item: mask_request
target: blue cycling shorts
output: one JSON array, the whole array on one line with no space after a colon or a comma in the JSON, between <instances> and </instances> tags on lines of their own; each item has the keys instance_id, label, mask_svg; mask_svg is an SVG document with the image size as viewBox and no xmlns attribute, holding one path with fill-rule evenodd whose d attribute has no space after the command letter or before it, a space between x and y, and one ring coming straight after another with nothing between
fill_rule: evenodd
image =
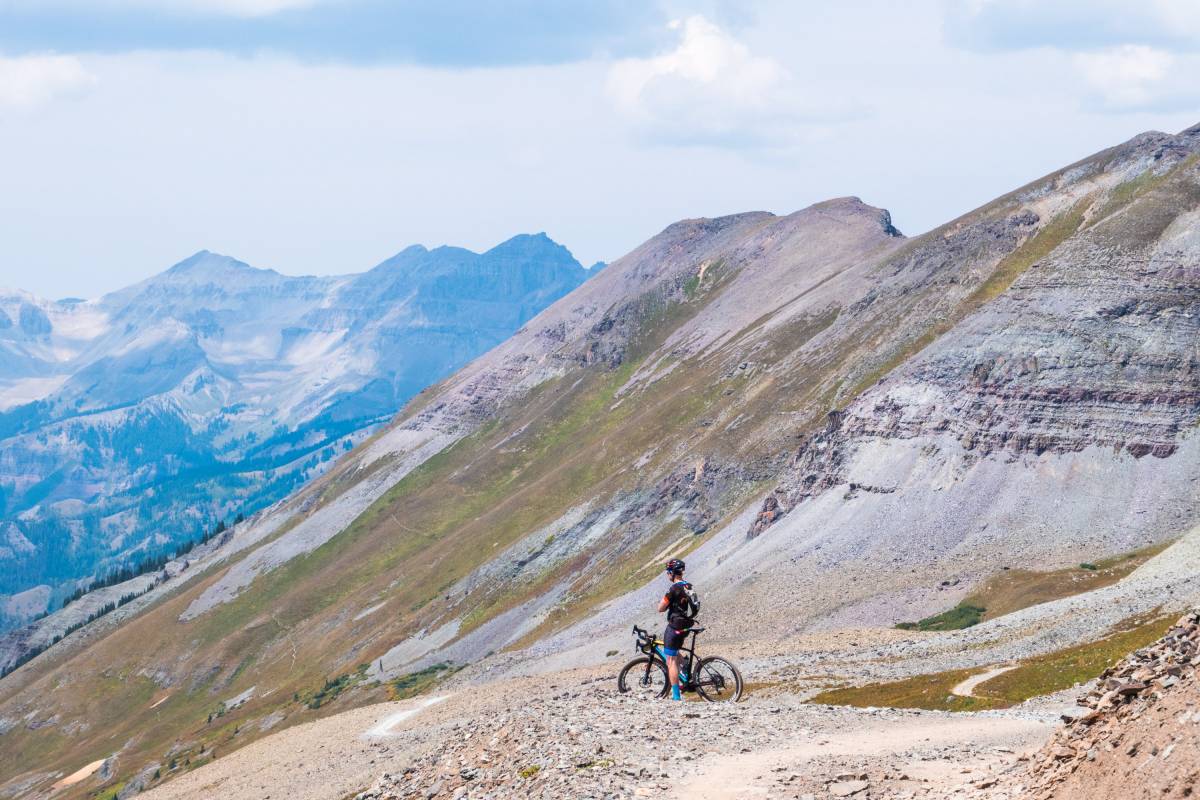
<instances>
[{"instance_id":1,"label":"blue cycling shorts","mask_svg":"<svg viewBox=\"0 0 1200 800\"><path fill-rule=\"evenodd\" d=\"M683 646L686 635L686 630L680 630L675 628L668 624L664 632L663 639L664 645L662 649L666 656L674 656L678 655Z\"/></svg>"}]
</instances>

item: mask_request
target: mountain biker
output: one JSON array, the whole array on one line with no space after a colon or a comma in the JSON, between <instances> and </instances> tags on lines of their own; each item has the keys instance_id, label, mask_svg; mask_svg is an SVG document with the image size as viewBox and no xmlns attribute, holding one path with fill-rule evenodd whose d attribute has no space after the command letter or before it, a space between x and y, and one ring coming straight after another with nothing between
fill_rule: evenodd
<instances>
[{"instance_id":1,"label":"mountain biker","mask_svg":"<svg viewBox=\"0 0 1200 800\"><path fill-rule=\"evenodd\" d=\"M665 572L672 584L658 605L658 612L667 612L667 623L663 637L664 644L663 651L666 659L671 687L671 699L676 701L681 700L680 677L680 650L683 646L687 630L692 627L697 609L693 600L692 585L683 579L685 563L678 559L671 559L666 563Z\"/></svg>"}]
</instances>

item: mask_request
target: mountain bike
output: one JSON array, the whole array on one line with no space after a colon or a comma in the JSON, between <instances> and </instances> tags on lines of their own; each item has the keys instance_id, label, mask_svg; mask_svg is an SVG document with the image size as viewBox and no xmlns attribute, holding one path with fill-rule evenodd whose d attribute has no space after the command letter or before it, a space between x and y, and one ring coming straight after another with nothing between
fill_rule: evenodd
<instances>
[{"instance_id":1,"label":"mountain bike","mask_svg":"<svg viewBox=\"0 0 1200 800\"><path fill-rule=\"evenodd\" d=\"M700 658L696 654L696 638L705 628L692 628L686 632L691 635L691 647L680 651L680 687L682 692L694 692L708 702L730 701L737 702L742 695L744 684L739 670L729 661L721 657ZM670 688L668 671L663 650L664 643L646 630L634 625L633 630L637 640L635 650L643 654L633 659L624 666L618 676L618 688L621 693L628 693L647 699L666 697Z\"/></svg>"}]
</instances>

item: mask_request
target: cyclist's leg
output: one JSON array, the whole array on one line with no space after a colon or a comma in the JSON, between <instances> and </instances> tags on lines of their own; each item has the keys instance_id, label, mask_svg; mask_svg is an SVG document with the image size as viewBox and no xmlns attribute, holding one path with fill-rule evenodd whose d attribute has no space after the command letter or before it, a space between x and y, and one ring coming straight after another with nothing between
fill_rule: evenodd
<instances>
[{"instance_id":1,"label":"cyclist's leg","mask_svg":"<svg viewBox=\"0 0 1200 800\"><path fill-rule=\"evenodd\" d=\"M675 700L681 699L680 692L679 666L680 660L679 651L683 644L683 632L675 630L668 624L664 633L664 644L663 651L666 656L666 660L671 688L671 698Z\"/></svg>"}]
</instances>

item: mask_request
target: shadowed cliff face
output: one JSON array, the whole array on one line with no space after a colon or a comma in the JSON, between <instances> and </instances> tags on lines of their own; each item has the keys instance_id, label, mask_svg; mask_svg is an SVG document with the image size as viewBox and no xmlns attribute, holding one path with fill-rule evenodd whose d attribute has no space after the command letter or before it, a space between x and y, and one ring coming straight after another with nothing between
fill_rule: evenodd
<instances>
[{"instance_id":1,"label":"shadowed cliff face","mask_svg":"<svg viewBox=\"0 0 1200 800\"><path fill-rule=\"evenodd\" d=\"M401 415L305 489L250 521L223 552L203 555L185 574L81 637L70 637L0 683L0 717L59 714L56 725L97 716L89 704L138 709L141 695L170 690L162 732L123 749L129 772L161 756L177 734L192 748L243 743L204 721L215 700L255 690L231 717L245 732L261 719L305 720L315 696L337 708L383 697L382 681L452 660L482 676L595 660L650 614L663 559L686 555L714 637L744 631L748 621L785 620L772 630L782 636L829 624L886 625L945 609L944 579L965 591L1003 566L1042 568L1096 559L1176 536L1196 522L1198 340L1200 133L1148 134L1065 168L922 236L904 239L884 212L853 198L834 199L784 217L759 212L676 223L527 321L507 340L413 400ZM0 740L0 754L41 748L26 774L124 747L144 711L60 739L28 728ZM89 675L138 674L102 685Z\"/></svg>"}]
</instances>

